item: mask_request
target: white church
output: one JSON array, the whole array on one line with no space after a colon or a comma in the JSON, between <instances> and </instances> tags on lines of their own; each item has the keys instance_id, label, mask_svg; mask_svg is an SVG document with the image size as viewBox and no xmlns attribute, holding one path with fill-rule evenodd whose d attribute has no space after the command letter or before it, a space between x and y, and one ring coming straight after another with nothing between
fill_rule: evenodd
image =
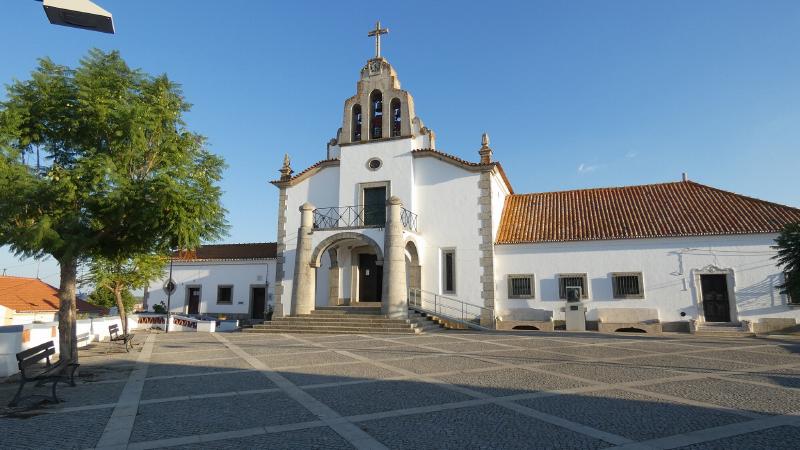
<instances>
[{"instance_id":1,"label":"white church","mask_svg":"<svg viewBox=\"0 0 800 450\"><path fill-rule=\"evenodd\" d=\"M800 210L732 193L689 180L647 185L533 193L516 193L485 136L471 161L437 149L434 132L418 117L411 94L402 88L396 71L380 53L380 36L387 31L378 25L369 35L376 38L376 53L361 70L355 94L344 101L341 127L328 144L324 159L303 170L294 171L287 155L278 180L270 182L278 189L279 205L273 295L276 323L262 326L277 331L308 325L310 317L348 321L346 313L362 312L402 322L410 316L408 307L475 324L476 328L553 330L565 319L568 292L576 292L590 328L602 331L696 331L712 326L753 331L768 331L794 325L800 314L800 299L790 299L777 288L785 277L772 258L774 239L785 224L800 221Z\"/></svg>"}]
</instances>

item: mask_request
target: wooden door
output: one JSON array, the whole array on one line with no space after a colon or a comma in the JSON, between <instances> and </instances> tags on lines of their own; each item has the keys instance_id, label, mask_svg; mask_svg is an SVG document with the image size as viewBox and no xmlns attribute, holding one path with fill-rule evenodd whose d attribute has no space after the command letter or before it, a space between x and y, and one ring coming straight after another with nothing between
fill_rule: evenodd
<instances>
[{"instance_id":1,"label":"wooden door","mask_svg":"<svg viewBox=\"0 0 800 450\"><path fill-rule=\"evenodd\" d=\"M199 309L201 293L201 288L197 287L189 287L188 290L188 295L189 299L188 306L188 314L199 314Z\"/></svg>"},{"instance_id":2,"label":"wooden door","mask_svg":"<svg viewBox=\"0 0 800 450\"><path fill-rule=\"evenodd\" d=\"M701 275L701 285L703 309L706 322L730 322L730 306L728 294L727 275Z\"/></svg>"},{"instance_id":3,"label":"wooden door","mask_svg":"<svg viewBox=\"0 0 800 450\"><path fill-rule=\"evenodd\" d=\"M254 319L264 319L265 317L266 288L262 287L251 287L252 308L252 312L251 317Z\"/></svg>"},{"instance_id":4,"label":"wooden door","mask_svg":"<svg viewBox=\"0 0 800 450\"><path fill-rule=\"evenodd\" d=\"M359 302L380 302L382 299L382 277L383 279L382 267L376 264L377 259L376 255L364 254L359 254L359 294L358 298Z\"/></svg>"},{"instance_id":5,"label":"wooden door","mask_svg":"<svg viewBox=\"0 0 800 450\"><path fill-rule=\"evenodd\" d=\"M364 226L377 226L384 227L386 220L386 187L369 188L364 188Z\"/></svg>"}]
</instances>

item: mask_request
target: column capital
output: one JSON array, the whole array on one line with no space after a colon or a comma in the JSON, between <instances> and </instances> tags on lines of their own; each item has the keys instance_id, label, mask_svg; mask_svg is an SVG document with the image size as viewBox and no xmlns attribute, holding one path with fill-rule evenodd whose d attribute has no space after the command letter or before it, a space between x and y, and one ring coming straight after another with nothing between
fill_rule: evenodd
<instances>
[{"instance_id":1,"label":"column capital","mask_svg":"<svg viewBox=\"0 0 800 450\"><path fill-rule=\"evenodd\" d=\"M394 195L388 198L387 200L387 204L390 205L401 205L402 207L402 202L400 198Z\"/></svg>"}]
</instances>

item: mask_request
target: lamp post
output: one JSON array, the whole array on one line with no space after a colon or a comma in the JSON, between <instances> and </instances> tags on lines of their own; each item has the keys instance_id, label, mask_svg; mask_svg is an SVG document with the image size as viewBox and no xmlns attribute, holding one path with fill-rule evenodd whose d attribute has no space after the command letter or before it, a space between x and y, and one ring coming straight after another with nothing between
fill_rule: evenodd
<instances>
[{"instance_id":1,"label":"lamp post","mask_svg":"<svg viewBox=\"0 0 800 450\"><path fill-rule=\"evenodd\" d=\"M175 283L172 277L173 275L173 267L174 255L171 251L170 256L170 265L169 276L168 281L165 286L165 290L167 294L167 306L165 328L165 333L168 333L169 329L170 321L170 314L171 296L176 288Z\"/></svg>"},{"instance_id":2,"label":"lamp post","mask_svg":"<svg viewBox=\"0 0 800 450\"><path fill-rule=\"evenodd\" d=\"M51 24L71 27L113 34L115 33L112 14L89 0L36 0L43 3L44 10Z\"/></svg>"}]
</instances>

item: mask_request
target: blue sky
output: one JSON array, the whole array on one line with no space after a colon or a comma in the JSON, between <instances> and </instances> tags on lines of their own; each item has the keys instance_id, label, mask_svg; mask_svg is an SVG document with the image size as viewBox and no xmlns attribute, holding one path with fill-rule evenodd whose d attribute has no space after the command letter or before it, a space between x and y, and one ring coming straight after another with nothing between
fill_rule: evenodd
<instances>
[{"instance_id":1,"label":"blue sky","mask_svg":"<svg viewBox=\"0 0 800 450\"><path fill-rule=\"evenodd\" d=\"M120 50L129 64L155 74L165 72L182 86L194 109L187 117L190 128L209 137L210 148L224 157L229 165L223 185L231 230L224 243L275 240L277 190L266 182L276 177L284 152L290 153L296 171L325 157L325 145L341 124L343 101L354 93L359 71L373 51L373 41L365 35L377 18L392 31L383 39L383 54L397 69L402 85L413 94L417 113L437 134L437 148L475 161L482 131L489 132L495 152L518 193L676 181L684 171L697 182L800 208L797 174L800 157L800 1L523 1L519 2L409 1L400 2L300 1L94 0L115 15L116 36L49 25L38 1L14 0L0 6L5 25L0 28L0 83L27 78L38 57L48 56L59 63L73 65L92 47ZM0 251L0 268L13 275L34 276L38 265L35 261L20 261ZM58 284L58 267L50 260L37 268L45 281Z\"/></svg>"}]
</instances>

